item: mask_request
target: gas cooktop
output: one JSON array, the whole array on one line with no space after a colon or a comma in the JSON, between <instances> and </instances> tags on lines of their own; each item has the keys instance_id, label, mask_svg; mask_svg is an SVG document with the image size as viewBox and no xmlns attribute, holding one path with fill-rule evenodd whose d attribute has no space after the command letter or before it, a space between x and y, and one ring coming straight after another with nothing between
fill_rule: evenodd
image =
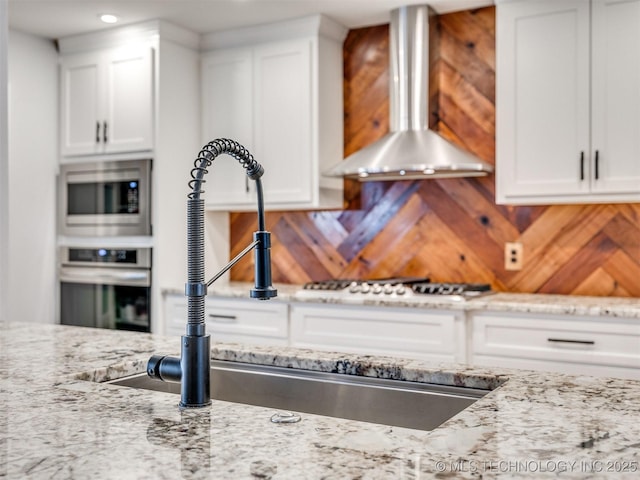
<instances>
[{"instance_id":1,"label":"gas cooktop","mask_svg":"<svg viewBox=\"0 0 640 480\"><path fill-rule=\"evenodd\" d=\"M463 283L439 283L431 282L429 278L404 278L403 277L369 280L352 280L346 279L315 282L306 283L301 290L296 293L297 297L311 299L334 299L360 301L364 299L371 299L388 300L397 299L438 297L444 299L455 301L467 300L476 297L493 293L489 284Z\"/></svg>"}]
</instances>

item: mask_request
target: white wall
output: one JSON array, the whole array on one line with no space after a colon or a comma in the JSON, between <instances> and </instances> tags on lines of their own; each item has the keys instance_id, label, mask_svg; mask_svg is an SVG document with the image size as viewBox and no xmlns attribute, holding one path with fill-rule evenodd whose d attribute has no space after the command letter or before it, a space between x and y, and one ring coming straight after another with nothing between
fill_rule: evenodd
<instances>
[{"instance_id":1,"label":"white wall","mask_svg":"<svg viewBox=\"0 0 640 480\"><path fill-rule=\"evenodd\" d=\"M157 67L159 92L158 109L156 120L156 156L154 160L153 175L154 198L152 211L154 240L152 282L152 331L156 333L165 332L161 293L162 289L174 289L183 292L186 279L186 180L188 176L189 154L196 139L193 123L196 116L188 111L197 108L197 103L192 94L198 88L196 52L192 52L186 48L161 40ZM181 94L180 89L184 89L185 95Z\"/></svg>"},{"instance_id":2,"label":"white wall","mask_svg":"<svg viewBox=\"0 0 640 480\"><path fill-rule=\"evenodd\" d=\"M6 288L8 318L13 321L54 322L56 305L56 222L56 194L55 182L58 160L58 90L57 53L54 42L10 29L8 58L9 76L9 187L8 284Z\"/></svg>"},{"instance_id":3,"label":"white wall","mask_svg":"<svg viewBox=\"0 0 640 480\"><path fill-rule=\"evenodd\" d=\"M8 148L8 124L7 112L8 108L7 87L8 78L7 57L8 35L8 21L7 2L0 1L0 321L7 319L6 304L8 269Z\"/></svg>"},{"instance_id":4,"label":"white wall","mask_svg":"<svg viewBox=\"0 0 640 480\"><path fill-rule=\"evenodd\" d=\"M182 292L187 278L186 209L190 172L202 146L200 118L200 57L197 51L172 42L160 39L159 72L159 91L156 144L156 157L154 161L154 201L153 218L154 238L153 301L152 332L164 333L166 322L163 313L163 299L160 292L167 289ZM205 218L205 272L207 281L229 261L229 215L225 212L207 212ZM228 282L228 273L217 283Z\"/></svg>"},{"instance_id":5,"label":"white wall","mask_svg":"<svg viewBox=\"0 0 640 480\"><path fill-rule=\"evenodd\" d=\"M200 127L198 94L199 90L199 52L172 42L160 39L158 73L159 96L156 129L156 153L153 170L154 198L152 210L154 235L153 283L152 332L164 333L163 303L160 292L165 289L173 289L183 292L186 279L186 205L190 167L197 154Z\"/></svg>"}]
</instances>

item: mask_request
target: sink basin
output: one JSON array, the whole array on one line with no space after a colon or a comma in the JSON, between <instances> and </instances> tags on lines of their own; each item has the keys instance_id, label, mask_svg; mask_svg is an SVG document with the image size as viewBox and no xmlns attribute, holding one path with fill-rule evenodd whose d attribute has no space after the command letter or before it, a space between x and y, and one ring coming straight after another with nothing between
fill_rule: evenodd
<instances>
[{"instance_id":1,"label":"sink basin","mask_svg":"<svg viewBox=\"0 0 640 480\"><path fill-rule=\"evenodd\" d=\"M211 371L211 395L213 399L280 409L423 430L431 430L469 406L488 392L484 390L375 378L221 361L213 361ZM180 394L180 384L163 382L150 379L146 373L110 381L109 384Z\"/></svg>"}]
</instances>

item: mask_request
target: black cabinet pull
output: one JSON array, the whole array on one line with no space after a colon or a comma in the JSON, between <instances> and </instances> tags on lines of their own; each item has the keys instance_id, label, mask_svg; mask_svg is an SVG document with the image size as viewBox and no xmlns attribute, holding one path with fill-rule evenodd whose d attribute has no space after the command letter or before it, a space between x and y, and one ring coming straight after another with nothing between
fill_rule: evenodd
<instances>
[{"instance_id":1,"label":"black cabinet pull","mask_svg":"<svg viewBox=\"0 0 640 480\"><path fill-rule=\"evenodd\" d=\"M595 345L595 341L583 340L568 339L552 338L547 338L548 342L557 343L579 344L584 345Z\"/></svg>"},{"instance_id":2,"label":"black cabinet pull","mask_svg":"<svg viewBox=\"0 0 640 480\"><path fill-rule=\"evenodd\" d=\"M583 181L584 179L584 151L581 151L580 154L580 180Z\"/></svg>"},{"instance_id":3,"label":"black cabinet pull","mask_svg":"<svg viewBox=\"0 0 640 480\"><path fill-rule=\"evenodd\" d=\"M595 152L595 180L598 180L599 178L599 152L597 149Z\"/></svg>"},{"instance_id":4,"label":"black cabinet pull","mask_svg":"<svg viewBox=\"0 0 640 480\"><path fill-rule=\"evenodd\" d=\"M100 143L100 123L98 122L96 122L96 143Z\"/></svg>"},{"instance_id":5,"label":"black cabinet pull","mask_svg":"<svg viewBox=\"0 0 640 480\"><path fill-rule=\"evenodd\" d=\"M216 321L222 323L235 323L237 320L237 316L233 315L215 314L208 314L208 316L212 321Z\"/></svg>"},{"instance_id":6,"label":"black cabinet pull","mask_svg":"<svg viewBox=\"0 0 640 480\"><path fill-rule=\"evenodd\" d=\"M107 128L107 124L106 120L103 124L103 140L106 145L108 141Z\"/></svg>"}]
</instances>

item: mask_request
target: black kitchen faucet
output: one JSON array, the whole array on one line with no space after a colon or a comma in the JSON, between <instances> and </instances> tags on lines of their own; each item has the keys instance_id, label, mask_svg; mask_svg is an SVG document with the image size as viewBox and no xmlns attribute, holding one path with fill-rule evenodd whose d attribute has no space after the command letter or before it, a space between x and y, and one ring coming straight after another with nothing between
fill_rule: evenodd
<instances>
[{"instance_id":1,"label":"black kitchen faucet","mask_svg":"<svg viewBox=\"0 0 640 480\"><path fill-rule=\"evenodd\" d=\"M205 331L205 297L209 286L239 261L242 257L255 248L255 287L250 292L250 297L262 300L266 300L277 296L277 290L272 286L270 252L270 233L265 230L263 191L260 178L264 172L263 167L256 161L248 150L237 142L227 139L218 139L210 142L203 147L194 163L189 184L192 191L188 194L187 207L188 276L185 288L185 294L188 298L188 318L185 335L181 336L181 358L158 355L151 356L147 365L147 374L152 378L164 381L181 383L181 396L180 407L185 408L205 407L210 404L210 336ZM248 177L256 182L258 223L258 231L254 232L253 241L210 280L205 283L204 268L204 201L201 197L204 174L208 173L207 169L216 157L222 154L227 154L238 160L245 169Z\"/></svg>"}]
</instances>

